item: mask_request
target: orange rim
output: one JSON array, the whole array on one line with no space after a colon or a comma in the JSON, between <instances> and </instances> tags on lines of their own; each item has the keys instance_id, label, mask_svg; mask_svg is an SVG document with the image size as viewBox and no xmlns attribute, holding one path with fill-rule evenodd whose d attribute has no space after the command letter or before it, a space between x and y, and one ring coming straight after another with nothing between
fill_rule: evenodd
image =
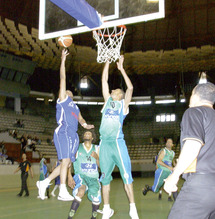
<instances>
[{"instance_id":1,"label":"orange rim","mask_svg":"<svg viewBox=\"0 0 215 219\"><path fill-rule=\"evenodd\" d=\"M121 26L124 30L122 32L115 34L110 35L106 34L103 35L104 37L112 37L119 36L123 34L124 34L124 33L127 29L125 25L119 25L116 27L120 27L121 29ZM96 35L103 36L101 35L103 34L100 34L96 31L98 30L100 29L97 29L95 30L94 31L98 34ZM101 29L105 29L103 28L99 28Z\"/></svg>"}]
</instances>

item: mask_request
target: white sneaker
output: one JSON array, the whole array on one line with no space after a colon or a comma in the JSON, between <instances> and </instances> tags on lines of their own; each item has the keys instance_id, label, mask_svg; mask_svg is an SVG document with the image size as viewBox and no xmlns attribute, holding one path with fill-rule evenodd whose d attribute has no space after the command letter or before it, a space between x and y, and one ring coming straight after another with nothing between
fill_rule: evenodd
<instances>
[{"instance_id":1,"label":"white sneaker","mask_svg":"<svg viewBox=\"0 0 215 219\"><path fill-rule=\"evenodd\" d=\"M46 189L47 188L49 184L45 181L37 181L36 185L37 185L39 196L41 200L44 200L45 199L45 195Z\"/></svg>"},{"instance_id":2,"label":"white sneaker","mask_svg":"<svg viewBox=\"0 0 215 219\"><path fill-rule=\"evenodd\" d=\"M132 209L131 211L130 209L129 215L131 218L132 219L139 219L139 217L136 209Z\"/></svg>"},{"instance_id":3,"label":"white sneaker","mask_svg":"<svg viewBox=\"0 0 215 219\"><path fill-rule=\"evenodd\" d=\"M74 199L74 197L70 195L68 191L63 191L65 192L60 192L58 196L58 200L65 201L73 201Z\"/></svg>"},{"instance_id":4,"label":"white sneaker","mask_svg":"<svg viewBox=\"0 0 215 219\"><path fill-rule=\"evenodd\" d=\"M52 197L55 197L56 196L52 191L51 193Z\"/></svg>"},{"instance_id":5,"label":"white sneaker","mask_svg":"<svg viewBox=\"0 0 215 219\"><path fill-rule=\"evenodd\" d=\"M102 219L108 219L112 217L114 213L114 210L110 208L108 209L103 209L103 213L102 211L103 214Z\"/></svg>"}]
</instances>

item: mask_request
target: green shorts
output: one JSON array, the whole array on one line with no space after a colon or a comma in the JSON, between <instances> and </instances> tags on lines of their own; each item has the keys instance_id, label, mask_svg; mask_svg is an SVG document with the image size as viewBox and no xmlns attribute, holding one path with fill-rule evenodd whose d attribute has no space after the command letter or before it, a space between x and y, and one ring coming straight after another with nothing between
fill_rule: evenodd
<instances>
[{"instance_id":1,"label":"green shorts","mask_svg":"<svg viewBox=\"0 0 215 219\"><path fill-rule=\"evenodd\" d=\"M109 141L105 140L101 140L100 143L99 159L100 163L100 168L102 173L101 180L102 184L105 185L111 184L110 183L112 179L112 175L111 175L116 165L118 167L124 184L130 184L134 181L133 180L131 172L131 163L126 144L125 143L124 139L118 139Z\"/></svg>"},{"instance_id":2,"label":"green shorts","mask_svg":"<svg viewBox=\"0 0 215 219\"><path fill-rule=\"evenodd\" d=\"M101 203L101 186L98 178L94 178L83 175L76 174L73 178L76 184L75 188L73 190L73 196L76 196L78 192L78 188L82 185L85 185L86 187L86 191L88 194L88 199L96 204Z\"/></svg>"}]
</instances>

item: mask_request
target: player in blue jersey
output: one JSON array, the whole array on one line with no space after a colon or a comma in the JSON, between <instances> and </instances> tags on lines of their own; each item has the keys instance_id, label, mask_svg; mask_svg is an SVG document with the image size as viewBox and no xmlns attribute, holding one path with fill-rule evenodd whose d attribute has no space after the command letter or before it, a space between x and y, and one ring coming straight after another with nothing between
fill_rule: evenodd
<instances>
[{"instance_id":1,"label":"player in blue jersey","mask_svg":"<svg viewBox=\"0 0 215 219\"><path fill-rule=\"evenodd\" d=\"M130 204L130 209L129 214L132 219L138 219L138 216L134 199L133 188L133 180L131 172L131 163L126 144L124 139L124 135L122 129L124 120L129 111L129 104L131 100L133 91L133 86L123 67L124 57L125 56L121 56L117 65L118 70L120 71L125 81L127 88L125 95L122 89L116 89L109 92L108 77L109 66L109 62L106 62L103 70L102 77L102 90L105 103L102 110L102 119L100 127L100 153L99 158L102 175L101 181L102 183L102 191L104 204L103 211L103 215L102 219L107 219L111 217L113 211L110 207L109 199L110 187L110 182L113 180L111 175L115 165L118 166L122 178L124 183L126 193L128 197Z\"/></svg>"},{"instance_id":2,"label":"player in blue jersey","mask_svg":"<svg viewBox=\"0 0 215 219\"><path fill-rule=\"evenodd\" d=\"M99 181L99 174L98 170L99 164L99 147L92 143L95 139L95 133L90 130L86 130L83 135L83 140L84 142L80 144L76 156L76 160L73 164L74 170L75 176L74 174L75 187L73 190L73 195L75 198L71 206L69 214L68 219L72 219L76 212L80 204L85 193L87 192L88 198L92 203L92 215L91 219L96 219L97 215L97 211L101 202L101 187ZM71 173L70 176L71 178Z\"/></svg>"},{"instance_id":3,"label":"player in blue jersey","mask_svg":"<svg viewBox=\"0 0 215 219\"><path fill-rule=\"evenodd\" d=\"M59 166L50 174L48 178L42 181L37 181L37 186L39 190L39 196L43 201L45 197L45 191L49 184L51 180L55 178L60 175L60 188L58 198L58 200L66 201L70 201L74 199L67 190L66 185L66 180L69 166L75 161L75 155L77 151L79 143L79 138L77 133L78 125L78 121L84 128L89 129L94 128L94 126L87 124L82 116L78 107L73 101L73 93L66 89L66 77L65 64L66 58L69 54L67 50L63 48L62 53L60 71L60 85L59 94L56 106L56 119L59 126L55 129L54 136L54 142L57 152L58 158L61 162Z\"/></svg>"}]
</instances>

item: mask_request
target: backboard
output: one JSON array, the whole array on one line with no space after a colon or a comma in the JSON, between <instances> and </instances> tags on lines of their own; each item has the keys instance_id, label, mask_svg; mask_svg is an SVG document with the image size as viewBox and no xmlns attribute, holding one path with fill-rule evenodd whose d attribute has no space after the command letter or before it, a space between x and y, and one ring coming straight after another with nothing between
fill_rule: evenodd
<instances>
[{"instance_id":1,"label":"backboard","mask_svg":"<svg viewBox=\"0 0 215 219\"><path fill-rule=\"evenodd\" d=\"M165 9L164 11L165 4L164 0L96 0L86 0L87 3L95 9L98 13L102 15L102 19L103 23L99 28L110 27L121 25L133 24L134 23L144 22L155 19L164 18L165 14ZM44 39L55 38L61 36L68 35L72 35L92 31L92 29L84 25L79 21L73 18L73 17L57 6L50 0L40 0L39 30L39 39L43 40Z\"/></svg>"}]
</instances>

